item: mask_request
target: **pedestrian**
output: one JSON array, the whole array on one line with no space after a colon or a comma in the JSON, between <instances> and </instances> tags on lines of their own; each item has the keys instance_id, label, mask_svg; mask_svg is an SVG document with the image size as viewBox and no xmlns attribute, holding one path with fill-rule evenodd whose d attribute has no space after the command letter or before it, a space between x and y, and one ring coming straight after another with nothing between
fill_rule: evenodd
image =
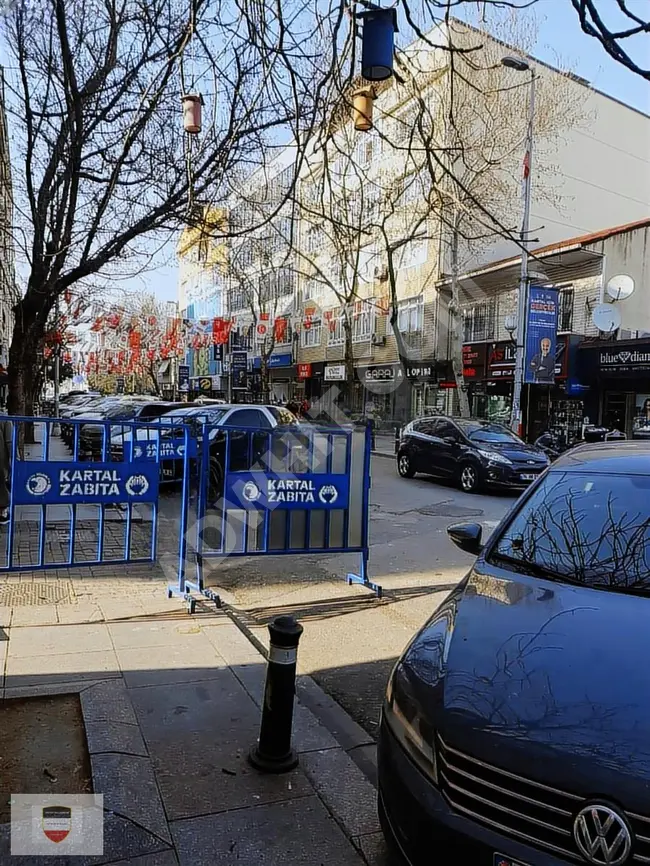
<instances>
[{"instance_id":1,"label":"pedestrian","mask_svg":"<svg viewBox=\"0 0 650 866\"><path fill-rule=\"evenodd\" d=\"M9 493L11 466L12 438L12 424L6 416L0 416L0 525L5 525L9 523Z\"/></svg>"}]
</instances>

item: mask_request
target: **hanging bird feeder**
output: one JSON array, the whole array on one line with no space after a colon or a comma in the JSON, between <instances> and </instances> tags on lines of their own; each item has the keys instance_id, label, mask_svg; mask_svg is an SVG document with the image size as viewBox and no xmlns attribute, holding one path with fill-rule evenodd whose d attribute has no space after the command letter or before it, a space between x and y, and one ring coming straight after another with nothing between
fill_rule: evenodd
<instances>
[{"instance_id":1,"label":"hanging bird feeder","mask_svg":"<svg viewBox=\"0 0 650 866\"><path fill-rule=\"evenodd\" d=\"M391 77L393 73L394 35L398 31L397 20L397 13L395 8L380 8L369 4L365 4L367 8L356 16L363 20L362 47L362 76L369 81L382 81Z\"/></svg>"},{"instance_id":2,"label":"hanging bird feeder","mask_svg":"<svg viewBox=\"0 0 650 866\"><path fill-rule=\"evenodd\" d=\"M355 129L359 131L370 131L373 127L373 121L372 117L375 94L371 87L363 87L354 92L353 97L353 120Z\"/></svg>"},{"instance_id":3,"label":"hanging bird feeder","mask_svg":"<svg viewBox=\"0 0 650 866\"><path fill-rule=\"evenodd\" d=\"M184 131L190 134L197 134L201 132L201 112L203 100L200 94L186 94L181 97L183 116L183 123Z\"/></svg>"}]
</instances>

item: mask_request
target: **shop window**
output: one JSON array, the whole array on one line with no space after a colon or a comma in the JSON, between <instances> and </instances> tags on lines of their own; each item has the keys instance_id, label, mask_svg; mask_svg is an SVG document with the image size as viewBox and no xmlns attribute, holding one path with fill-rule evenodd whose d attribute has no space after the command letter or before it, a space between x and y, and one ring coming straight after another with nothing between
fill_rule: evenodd
<instances>
[{"instance_id":1,"label":"shop window","mask_svg":"<svg viewBox=\"0 0 650 866\"><path fill-rule=\"evenodd\" d=\"M558 328L558 332L571 332L573 325L574 291L573 287L560 288L559 297Z\"/></svg>"},{"instance_id":2,"label":"shop window","mask_svg":"<svg viewBox=\"0 0 650 866\"><path fill-rule=\"evenodd\" d=\"M494 298L483 302L476 303L473 308L465 311L464 322L464 342L471 342L495 339L496 301Z\"/></svg>"},{"instance_id":3,"label":"shop window","mask_svg":"<svg viewBox=\"0 0 650 866\"><path fill-rule=\"evenodd\" d=\"M321 343L321 324L320 320L312 320L309 327L305 329L304 322L301 332L301 339L300 343L302 348L312 348L319 347Z\"/></svg>"}]
</instances>

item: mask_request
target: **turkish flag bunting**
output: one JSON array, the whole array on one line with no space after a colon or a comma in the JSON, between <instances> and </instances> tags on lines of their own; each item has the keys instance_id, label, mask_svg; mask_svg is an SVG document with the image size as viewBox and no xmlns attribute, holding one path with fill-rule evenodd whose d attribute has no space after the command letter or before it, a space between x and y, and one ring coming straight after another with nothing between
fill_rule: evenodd
<instances>
[{"instance_id":1,"label":"turkish flag bunting","mask_svg":"<svg viewBox=\"0 0 650 866\"><path fill-rule=\"evenodd\" d=\"M286 318L277 318L274 323L274 337L276 342L281 343L285 341L287 331L287 327L288 323Z\"/></svg>"},{"instance_id":2,"label":"turkish flag bunting","mask_svg":"<svg viewBox=\"0 0 650 866\"><path fill-rule=\"evenodd\" d=\"M228 342L229 337L232 326L232 321L233 320L219 317L213 319L212 330L213 343L218 345L225 344Z\"/></svg>"}]
</instances>

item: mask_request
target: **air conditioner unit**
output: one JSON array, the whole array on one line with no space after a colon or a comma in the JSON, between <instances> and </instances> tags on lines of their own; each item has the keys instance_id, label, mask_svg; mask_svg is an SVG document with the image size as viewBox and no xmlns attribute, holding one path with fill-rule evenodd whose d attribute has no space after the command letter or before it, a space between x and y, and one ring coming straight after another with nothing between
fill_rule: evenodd
<instances>
[{"instance_id":1,"label":"air conditioner unit","mask_svg":"<svg viewBox=\"0 0 650 866\"><path fill-rule=\"evenodd\" d=\"M384 347L386 344L386 336L373 335L371 339L371 345L379 347Z\"/></svg>"}]
</instances>

